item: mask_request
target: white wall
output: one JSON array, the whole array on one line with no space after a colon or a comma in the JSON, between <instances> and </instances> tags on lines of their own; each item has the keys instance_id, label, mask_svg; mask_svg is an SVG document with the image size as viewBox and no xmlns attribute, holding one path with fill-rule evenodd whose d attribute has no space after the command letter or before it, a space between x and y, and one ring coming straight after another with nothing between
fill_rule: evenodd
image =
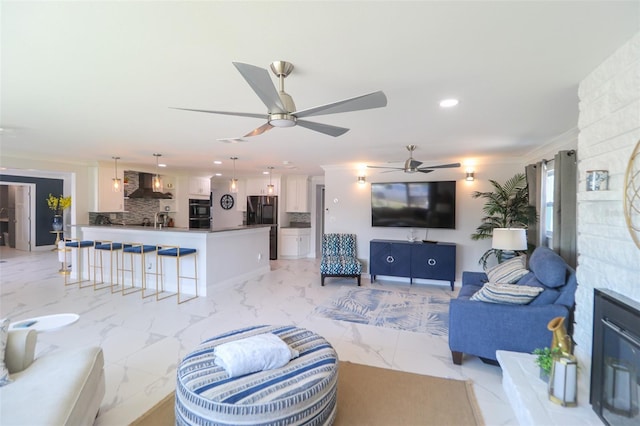
<instances>
[{"instance_id":1,"label":"white wall","mask_svg":"<svg viewBox=\"0 0 640 426\"><path fill-rule=\"evenodd\" d=\"M578 262L577 275L579 284L577 293L574 338L577 344L575 352L583 366L588 366L582 371L589 371L592 341L593 288L609 288L640 302L640 249L634 244L626 226L623 210L624 175L632 151L640 139L640 33L638 33L582 81L579 88L580 107L578 153L579 188L578 193ZM587 193L585 180L586 170L604 169L609 171L609 191Z\"/></svg>"},{"instance_id":2,"label":"white wall","mask_svg":"<svg viewBox=\"0 0 640 426\"><path fill-rule=\"evenodd\" d=\"M474 167L476 179L473 183L465 181L465 168L445 169L432 172L428 175L418 173L408 174L401 172L383 173L367 168L367 185L361 186L356 181L358 171L357 167L335 166L323 166L325 173L325 232L356 233L358 242L358 256L368 272L369 260L369 240L374 239L391 239L406 240L411 228L384 228L371 226L370 182L457 180L456 205L456 230L434 229L429 230L428 240L457 243L456 281L461 280L462 271L478 271L482 270L477 260L490 248L490 240L474 241L469 237L480 223L483 216L482 208L484 200L471 198L471 193L475 191L491 191L492 187L488 180L492 179L502 183L517 173L524 173L524 163L502 163L500 164L476 164ZM417 238L425 239L425 229L417 229Z\"/></svg>"},{"instance_id":3,"label":"white wall","mask_svg":"<svg viewBox=\"0 0 640 426\"><path fill-rule=\"evenodd\" d=\"M213 203L211 211L213 222L213 226L217 228L222 227L230 227L242 225L244 212L237 210L238 203L246 203L246 198L239 200L238 198L238 194L232 194L229 191L229 184L227 180L221 181L212 179L211 189L213 194ZM230 194L234 197L234 206L230 209L226 210L221 207L220 200L224 194Z\"/></svg>"}]
</instances>

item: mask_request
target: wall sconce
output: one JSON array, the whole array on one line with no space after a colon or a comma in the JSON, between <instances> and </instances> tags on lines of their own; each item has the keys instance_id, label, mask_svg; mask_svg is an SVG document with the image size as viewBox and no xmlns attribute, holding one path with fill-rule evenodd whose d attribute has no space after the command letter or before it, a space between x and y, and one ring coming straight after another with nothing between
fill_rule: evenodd
<instances>
[{"instance_id":1,"label":"wall sconce","mask_svg":"<svg viewBox=\"0 0 640 426\"><path fill-rule=\"evenodd\" d=\"M153 179L152 180L153 192L162 192L162 184L159 173L159 158L163 155L159 153L153 153L153 155L156 159L156 173Z\"/></svg>"},{"instance_id":2,"label":"wall sconce","mask_svg":"<svg viewBox=\"0 0 640 426\"><path fill-rule=\"evenodd\" d=\"M365 185L366 183L366 177L364 176L358 176L357 179L358 184L361 185Z\"/></svg>"},{"instance_id":3,"label":"wall sconce","mask_svg":"<svg viewBox=\"0 0 640 426\"><path fill-rule=\"evenodd\" d=\"M577 406L577 360L573 355L563 354L554 359L550 376L548 389L549 393L549 399L553 402L562 406Z\"/></svg>"},{"instance_id":4,"label":"wall sconce","mask_svg":"<svg viewBox=\"0 0 640 426\"><path fill-rule=\"evenodd\" d=\"M272 172L274 168L273 166L266 167L269 169L269 183L267 186L267 192L270 196L271 195L274 193L274 186L271 181Z\"/></svg>"},{"instance_id":5,"label":"wall sconce","mask_svg":"<svg viewBox=\"0 0 640 426\"><path fill-rule=\"evenodd\" d=\"M120 192L121 188L121 181L118 177L117 166L117 162L120 157L115 156L111 158L113 158L115 162L115 175L113 179L112 180L112 191L115 192Z\"/></svg>"},{"instance_id":6,"label":"wall sconce","mask_svg":"<svg viewBox=\"0 0 640 426\"><path fill-rule=\"evenodd\" d=\"M466 179L464 180L471 182L475 180L475 175L474 171L467 171L466 174Z\"/></svg>"}]
</instances>

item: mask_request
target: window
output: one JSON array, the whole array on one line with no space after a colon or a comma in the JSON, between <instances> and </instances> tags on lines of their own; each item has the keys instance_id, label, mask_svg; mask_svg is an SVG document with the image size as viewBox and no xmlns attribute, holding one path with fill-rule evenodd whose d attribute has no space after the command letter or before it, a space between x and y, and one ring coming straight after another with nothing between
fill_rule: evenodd
<instances>
[{"instance_id":1,"label":"window","mask_svg":"<svg viewBox=\"0 0 640 426\"><path fill-rule=\"evenodd\" d=\"M542 193L542 202L543 208L541 212L540 223L542 228L541 233L544 239L543 244L550 248L552 247L553 231L554 203L554 161L552 160L547 162L543 166Z\"/></svg>"}]
</instances>

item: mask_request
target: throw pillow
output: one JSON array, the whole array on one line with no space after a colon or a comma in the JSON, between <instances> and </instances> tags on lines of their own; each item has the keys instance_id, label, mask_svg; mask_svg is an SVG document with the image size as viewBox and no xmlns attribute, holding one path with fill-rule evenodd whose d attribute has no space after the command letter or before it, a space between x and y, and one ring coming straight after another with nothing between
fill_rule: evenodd
<instances>
[{"instance_id":1,"label":"throw pillow","mask_svg":"<svg viewBox=\"0 0 640 426\"><path fill-rule=\"evenodd\" d=\"M492 303L514 304L518 304L522 305L527 304L533 300L544 289L537 287L523 286L505 283L494 283L488 282L481 289L472 296L470 300L480 301Z\"/></svg>"},{"instance_id":2,"label":"throw pillow","mask_svg":"<svg viewBox=\"0 0 640 426\"><path fill-rule=\"evenodd\" d=\"M521 278L529 272L526 268L526 256L518 256L496 265L486 271L489 282L498 283L516 283Z\"/></svg>"},{"instance_id":3,"label":"throw pillow","mask_svg":"<svg viewBox=\"0 0 640 426\"><path fill-rule=\"evenodd\" d=\"M6 366L5 361L6 343L7 345L8 331L10 321L8 318L0 319L0 386L4 386L12 381L9 377L9 372Z\"/></svg>"},{"instance_id":4,"label":"throw pillow","mask_svg":"<svg viewBox=\"0 0 640 426\"><path fill-rule=\"evenodd\" d=\"M538 280L548 287L553 288L565 285L567 274L567 265L563 259L558 254L546 247L542 246L536 248L531 256L529 264L530 268L535 274Z\"/></svg>"}]
</instances>

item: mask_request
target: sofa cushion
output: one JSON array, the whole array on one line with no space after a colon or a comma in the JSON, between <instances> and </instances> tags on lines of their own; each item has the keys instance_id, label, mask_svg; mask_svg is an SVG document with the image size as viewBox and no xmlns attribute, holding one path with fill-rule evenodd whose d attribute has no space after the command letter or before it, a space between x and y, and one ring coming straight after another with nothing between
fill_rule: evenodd
<instances>
[{"instance_id":1,"label":"sofa cushion","mask_svg":"<svg viewBox=\"0 0 640 426\"><path fill-rule=\"evenodd\" d=\"M566 282L567 270L566 262L556 253L547 247L541 246L536 248L531 256L529 263L529 267L539 281L547 287L554 288L563 286Z\"/></svg>"},{"instance_id":2,"label":"sofa cushion","mask_svg":"<svg viewBox=\"0 0 640 426\"><path fill-rule=\"evenodd\" d=\"M486 271L489 281L495 283L515 283L521 278L529 272L526 268L526 256L518 256L501 263L497 264Z\"/></svg>"},{"instance_id":3,"label":"sofa cushion","mask_svg":"<svg viewBox=\"0 0 640 426\"><path fill-rule=\"evenodd\" d=\"M10 322L9 318L0 319L0 386L3 386L11 382L8 369L5 363L5 357L8 335L8 330Z\"/></svg>"},{"instance_id":4,"label":"sofa cushion","mask_svg":"<svg viewBox=\"0 0 640 426\"><path fill-rule=\"evenodd\" d=\"M523 286L512 284L495 283L489 282L484 285L481 289L472 296L470 300L480 301L492 303L521 304L520 305L529 303L543 291L543 289L539 287Z\"/></svg>"},{"instance_id":5,"label":"sofa cushion","mask_svg":"<svg viewBox=\"0 0 640 426\"><path fill-rule=\"evenodd\" d=\"M463 285L460 289L457 298L462 299L468 299L472 296L478 291L482 288L482 285Z\"/></svg>"},{"instance_id":6,"label":"sofa cushion","mask_svg":"<svg viewBox=\"0 0 640 426\"><path fill-rule=\"evenodd\" d=\"M528 305L533 306L552 304L558 299L560 293L558 290L552 289L545 286L539 281L533 272L529 272L529 273L520 279L516 284L527 286L542 288L544 290Z\"/></svg>"}]
</instances>

